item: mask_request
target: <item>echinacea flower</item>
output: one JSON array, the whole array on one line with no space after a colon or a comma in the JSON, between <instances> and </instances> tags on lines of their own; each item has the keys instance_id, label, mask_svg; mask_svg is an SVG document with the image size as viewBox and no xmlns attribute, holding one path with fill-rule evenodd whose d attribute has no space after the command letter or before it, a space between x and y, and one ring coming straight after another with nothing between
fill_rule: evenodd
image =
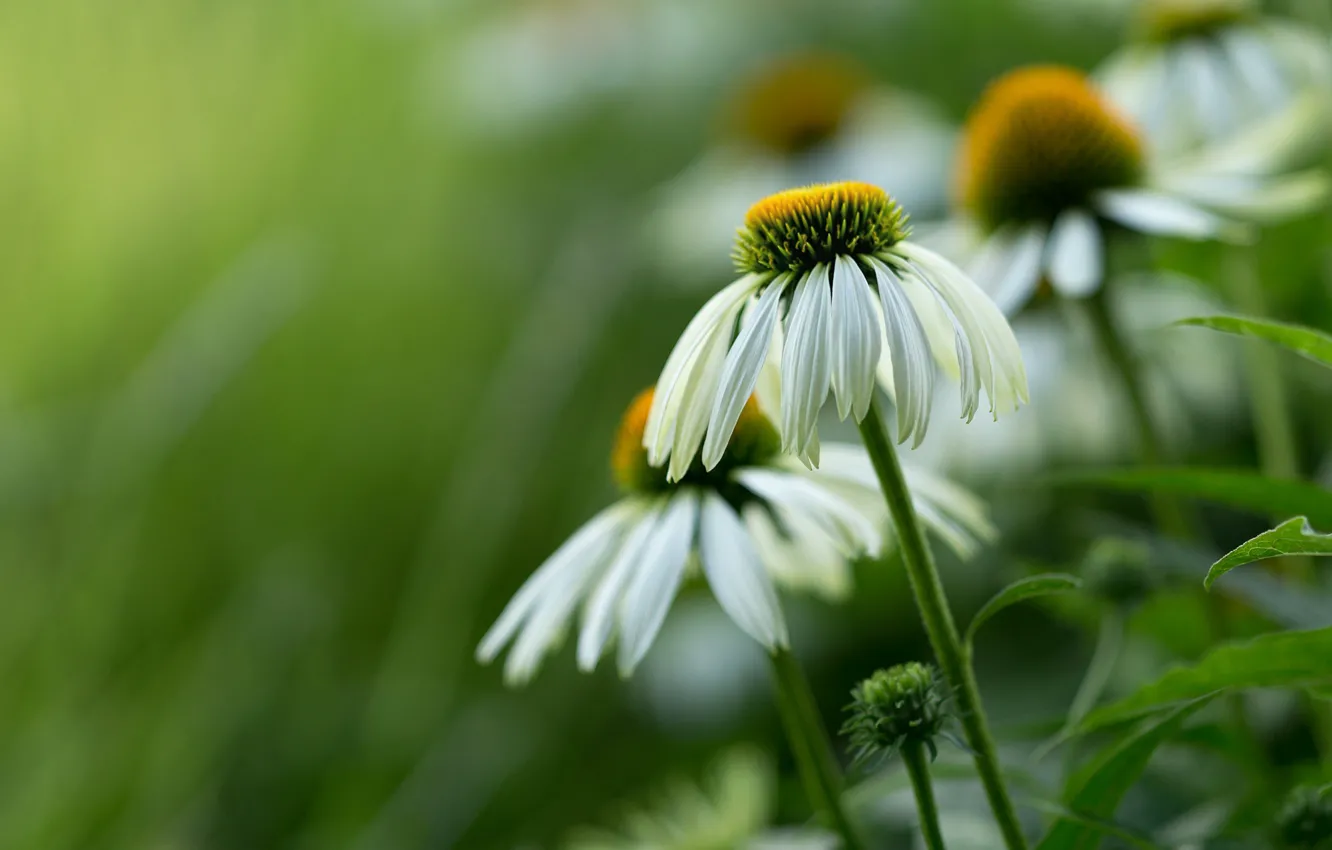
<instances>
[{"instance_id":1,"label":"echinacea flower","mask_svg":"<svg viewBox=\"0 0 1332 850\"><path fill-rule=\"evenodd\" d=\"M487 664L512 642L505 668L506 680L515 684L529 680L546 654L558 645L576 609L583 606L576 658L581 669L591 672L612 642L618 639L618 664L621 675L629 675L651 647L684 580L700 570L720 605L739 628L771 652L787 646L787 630L773 582L797 588L844 582L849 560L882 552L888 515L877 493L868 456L856 445L828 445L829 468L815 474L779 453L779 432L751 397L742 407L720 462L708 471L696 462L678 482L668 481L665 469L650 463L641 443L654 392L649 389L636 398L626 413L611 457L614 476L626 495L583 526L529 578L479 644L477 658ZM914 502L927 527L964 555L993 533L980 503L961 488L923 473L909 471Z\"/></svg>"},{"instance_id":2,"label":"echinacea flower","mask_svg":"<svg viewBox=\"0 0 1332 850\"><path fill-rule=\"evenodd\" d=\"M1110 58L1095 75L1109 96L1122 106L1161 152L1172 153L1228 138L1254 124L1273 118L1311 92L1325 100L1332 97L1332 49L1325 35L1295 21L1263 15L1254 0L1143 0L1139 5L1136 38Z\"/></svg>"},{"instance_id":3,"label":"echinacea flower","mask_svg":"<svg viewBox=\"0 0 1332 850\"><path fill-rule=\"evenodd\" d=\"M1251 236L1249 227L1217 212L1221 210L1256 221L1310 208L1327 197L1327 179L1321 174L1278 175L1266 173L1260 157L1198 155L1170 164L1154 162L1139 130L1078 70L1054 66L1038 66L1012 71L989 86L969 116L958 175L961 212L937 237L954 253L967 253L956 239L974 246L968 272L992 285L991 292L1005 313L1014 314L1031 299L1042 279L1067 298L1085 297L1100 289L1105 276L1104 243L1108 225L1150 235L1243 241Z\"/></svg>"},{"instance_id":4,"label":"echinacea flower","mask_svg":"<svg viewBox=\"0 0 1332 850\"><path fill-rule=\"evenodd\" d=\"M723 273L734 228L754 199L789 187L832 180L855 179L892 188L895 198L917 215L941 215L946 203L946 176L950 168L958 132L923 98L883 84L848 56L816 51L799 51L767 60L740 78L723 103L715 137L698 158L658 190L644 224L645 248L674 283L708 285L713 274Z\"/></svg>"},{"instance_id":5,"label":"echinacea flower","mask_svg":"<svg viewBox=\"0 0 1332 850\"><path fill-rule=\"evenodd\" d=\"M714 295L687 326L662 370L643 438L652 465L667 465L667 479L680 481L701 451L703 469L714 469L721 461L736 422L769 357L780 355L780 426L783 450L815 468L820 456L816 419L829 393L835 395L839 416L864 420L872 401L881 364L897 396L898 440L923 439L930 413L935 359L961 379L963 417L975 416L983 389L995 417L1028 400L1021 354L1005 318L977 285L944 257L909 240L905 213L882 189L865 183L845 182L787 190L753 204L737 237L734 259L743 276Z\"/></svg>"}]
</instances>

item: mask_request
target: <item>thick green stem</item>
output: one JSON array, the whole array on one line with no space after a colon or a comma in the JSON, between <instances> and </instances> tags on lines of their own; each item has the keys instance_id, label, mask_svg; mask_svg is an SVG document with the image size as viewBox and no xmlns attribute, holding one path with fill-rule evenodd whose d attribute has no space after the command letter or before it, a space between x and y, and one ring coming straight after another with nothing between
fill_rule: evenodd
<instances>
[{"instance_id":1,"label":"thick green stem","mask_svg":"<svg viewBox=\"0 0 1332 850\"><path fill-rule=\"evenodd\" d=\"M1130 407L1138 434L1141 459L1144 464L1153 466L1162 464L1165 459L1164 441L1151 411L1138 361L1130 349L1112 313L1104 287L1085 300L1097 343L1117 374ZM1157 523L1166 534L1181 540L1196 539L1193 524L1177 500L1164 494L1153 494L1151 504Z\"/></svg>"},{"instance_id":2,"label":"thick green stem","mask_svg":"<svg viewBox=\"0 0 1332 850\"><path fill-rule=\"evenodd\" d=\"M973 672L948 606L945 592L915 509L895 451L888 437L876 403L871 405L867 415L860 425L861 435L876 472L898 535L900 550L919 610L938 662L951 686L958 711L983 786L1008 850L1025 850L1027 843L1003 777Z\"/></svg>"},{"instance_id":3,"label":"thick green stem","mask_svg":"<svg viewBox=\"0 0 1332 850\"><path fill-rule=\"evenodd\" d=\"M806 677L798 662L789 650L778 650L770 655L779 709L791 748L811 803L822 815L828 827L841 837L845 850L864 850L865 846L844 807L842 797L843 783L840 769L832 752L830 739L817 709Z\"/></svg>"},{"instance_id":4,"label":"thick green stem","mask_svg":"<svg viewBox=\"0 0 1332 850\"><path fill-rule=\"evenodd\" d=\"M921 831L927 850L946 850L940 826L938 812L929 772L929 764L924 744L918 741L913 741L902 746L901 753L911 781L917 805Z\"/></svg>"}]
</instances>

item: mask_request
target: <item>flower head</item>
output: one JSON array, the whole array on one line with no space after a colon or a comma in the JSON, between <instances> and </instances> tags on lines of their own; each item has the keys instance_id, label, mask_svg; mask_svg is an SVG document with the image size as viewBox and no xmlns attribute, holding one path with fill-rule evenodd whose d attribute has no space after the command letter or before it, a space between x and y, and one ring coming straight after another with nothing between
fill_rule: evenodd
<instances>
[{"instance_id":1,"label":"flower head","mask_svg":"<svg viewBox=\"0 0 1332 850\"><path fill-rule=\"evenodd\" d=\"M930 413L935 359L961 379L962 415L969 420L979 407L982 389L995 416L1028 400L1021 355L1005 319L974 282L943 257L906 239L905 215L885 192L862 183L834 183L778 193L753 205L737 240L736 260L747 273L708 301L685 330L663 369L645 427L644 444L651 465L666 465L668 480L681 481L700 451L705 470L720 463L738 417L770 358L780 356L780 430L783 450L816 467L820 454L816 419L829 393L835 396L840 417L865 417L881 373L896 393L899 440L923 439Z\"/></svg>"},{"instance_id":2,"label":"flower head","mask_svg":"<svg viewBox=\"0 0 1332 850\"><path fill-rule=\"evenodd\" d=\"M946 718L947 689L935 667L915 662L909 662L876 672L852 690L853 703L847 708L851 715L844 725L842 733L849 736L857 760L864 760L880 754L890 755L907 743L925 744L933 756L935 752L934 740L942 731Z\"/></svg>"},{"instance_id":3,"label":"flower head","mask_svg":"<svg viewBox=\"0 0 1332 850\"><path fill-rule=\"evenodd\" d=\"M1292 850L1327 850L1332 847L1332 784L1319 787L1301 786L1292 792L1277 817L1277 828L1282 847Z\"/></svg>"},{"instance_id":4,"label":"flower head","mask_svg":"<svg viewBox=\"0 0 1332 850\"><path fill-rule=\"evenodd\" d=\"M618 641L618 665L623 676L631 673L651 647L680 588L690 576L699 572L728 616L744 632L770 651L787 645L786 626L774 583L838 598L849 588L849 563L860 556L877 556L883 548L889 521L867 456L859 446L829 444L827 469L814 474L777 452L776 429L753 398L744 402L722 459L709 470L696 463L677 481L669 481L664 468L650 462L641 442L653 393L650 389L630 403L611 454L612 472L626 495L582 527L528 579L481 641L476 656L485 664L511 644L504 671L511 684L531 678L545 655L559 645L569 620L582 608L576 659L583 670L592 671L609 647ZM917 470L907 470L915 504L927 527L964 556L993 534L982 505L963 489Z\"/></svg>"},{"instance_id":5,"label":"flower head","mask_svg":"<svg viewBox=\"0 0 1332 850\"><path fill-rule=\"evenodd\" d=\"M758 69L743 82L727 106L728 128L747 143L781 156L800 154L828 141L838 134L856 101L870 88L870 76L847 58L823 53L800 53L784 57Z\"/></svg>"},{"instance_id":6,"label":"flower head","mask_svg":"<svg viewBox=\"0 0 1332 850\"><path fill-rule=\"evenodd\" d=\"M1012 222L1051 221L1066 209L1088 205L1096 191L1134 184L1144 172L1143 147L1136 131L1083 75L1071 69L1053 66L1023 68L999 79L986 90L968 118L959 173L962 202L991 228Z\"/></svg>"}]
</instances>

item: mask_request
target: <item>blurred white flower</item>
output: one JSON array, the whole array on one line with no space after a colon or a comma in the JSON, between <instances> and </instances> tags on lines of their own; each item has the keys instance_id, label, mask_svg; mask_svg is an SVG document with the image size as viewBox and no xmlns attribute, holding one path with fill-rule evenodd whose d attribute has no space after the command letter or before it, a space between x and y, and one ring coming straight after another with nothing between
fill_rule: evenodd
<instances>
[{"instance_id":1,"label":"blurred white flower","mask_svg":"<svg viewBox=\"0 0 1332 850\"><path fill-rule=\"evenodd\" d=\"M685 285L708 285L713 276L724 275L735 227L754 200L794 186L851 179L889 187L894 197L915 215L932 216L942 212L957 133L923 98L873 82L869 74L844 56L800 52L770 60L744 80L723 107L720 140L656 193L644 230L645 247L672 281Z\"/></svg>"},{"instance_id":2,"label":"blurred white flower","mask_svg":"<svg viewBox=\"0 0 1332 850\"><path fill-rule=\"evenodd\" d=\"M623 826L615 831L584 829L565 844L566 850L699 850L703 848L724 848L728 850L835 850L839 845L836 836L811 828L769 829L775 793L774 769L769 757L750 747L736 747L716 759L704 783L679 782L665 788L653 805L629 809L622 818Z\"/></svg>"},{"instance_id":3,"label":"blurred white flower","mask_svg":"<svg viewBox=\"0 0 1332 850\"><path fill-rule=\"evenodd\" d=\"M1257 123L1270 119L1312 94L1327 104L1332 96L1332 49L1325 34L1297 22L1263 15L1254 0L1143 0L1138 4L1137 38L1109 58L1095 75L1109 96L1121 105L1142 129L1158 153L1169 155L1206 143L1225 140Z\"/></svg>"},{"instance_id":4,"label":"blurred white flower","mask_svg":"<svg viewBox=\"0 0 1332 850\"><path fill-rule=\"evenodd\" d=\"M951 256L971 257L965 265L970 276L986 283L1003 312L1016 315L1046 280L1061 295L1077 299L1097 292L1105 280L1105 228L1113 225L1149 235L1242 241L1252 238L1252 223L1265 223L1312 210L1327 200L1330 182L1322 171L1279 174L1274 159L1283 152L1273 140L1286 137L1280 124L1260 125L1230 143L1167 162L1156 160L1136 128L1077 70L1052 66L1019 69L1002 77L987 90L969 117L960 166L961 211L926 240ZM1292 112L1283 121L1301 119Z\"/></svg>"},{"instance_id":5,"label":"blurred white flower","mask_svg":"<svg viewBox=\"0 0 1332 850\"><path fill-rule=\"evenodd\" d=\"M1022 359L1007 322L981 288L944 257L909 240L903 210L879 188L865 183L846 182L788 190L761 200L751 208L736 242L735 258L743 276L713 296L687 326L663 368L643 441L652 464L668 464L668 478L678 481L700 452L705 469L717 465L740 411L769 359L780 353L780 420L783 449L813 468L819 464L818 414L830 394L835 395L839 417L866 418L879 379L896 391L899 439L921 442L930 418L935 360L960 379L964 418L972 418L979 407L983 389L993 415L1013 410L1027 399Z\"/></svg>"},{"instance_id":6,"label":"blurred white flower","mask_svg":"<svg viewBox=\"0 0 1332 850\"><path fill-rule=\"evenodd\" d=\"M889 519L867 456L858 445L828 445L828 469L814 473L778 453L780 435L752 398L743 404L720 460L710 471L695 463L674 483L659 465L651 463L641 445L654 392L641 393L627 411L612 458L613 470L627 495L586 524L527 580L480 643L476 657L487 664L512 642L504 671L510 684L524 683L535 673L545 655L559 644L576 608L583 606L577 654L579 667L590 672L617 637L619 672L629 676L651 647L688 573L701 571L720 605L740 629L771 652L787 645L787 628L773 582L838 597L850 587L849 561L860 556L877 556L882 550ZM979 539L993 535L982 505L964 491L931 475L907 471L917 510L928 528L964 555L971 552Z\"/></svg>"}]
</instances>

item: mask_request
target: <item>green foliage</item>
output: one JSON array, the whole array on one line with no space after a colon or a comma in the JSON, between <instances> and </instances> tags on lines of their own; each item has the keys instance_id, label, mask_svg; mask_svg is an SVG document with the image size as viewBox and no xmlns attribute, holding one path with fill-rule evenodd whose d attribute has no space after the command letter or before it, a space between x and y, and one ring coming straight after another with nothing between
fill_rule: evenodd
<instances>
[{"instance_id":1,"label":"green foliage","mask_svg":"<svg viewBox=\"0 0 1332 850\"><path fill-rule=\"evenodd\" d=\"M1332 535L1320 534L1312 530L1306 517L1296 517L1243 543L1213 564L1204 580L1204 586L1209 589L1216 580L1234 568L1261 560L1291 555L1303 555L1326 556L1332 555Z\"/></svg>"},{"instance_id":2,"label":"green foliage","mask_svg":"<svg viewBox=\"0 0 1332 850\"><path fill-rule=\"evenodd\" d=\"M1145 723L1099 753L1069 780L1065 794L1067 808L1086 818L1109 819L1113 816L1126 792L1138 780L1157 748L1177 733L1184 722L1210 700L1211 696L1204 696L1179 707L1163 718ZM1037 846L1037 850L1094 850L1100 843L1104 831L1081 820L1060 818Z\"/></svg>"},{"instance_id":3,"label":"green foliage","mask_svg":"<svg viewBox=\"0 0 1332 850\"><path fill-rule=\"evenodd\" d=\"M1047 595L1077 590L1081 585L1081 580L1073 575L1052 573L1025 577L1008 585L984 604L974 616L966 631L965 642L970 647L974 642L975 636L982 625L1001 611L1020 602Z\"/></svg>"},{"instance_id":4,"label":"green foliage","mask_svg":"<svg viewBox=\"0 0 1332 850\"><path fill-rule=\"evenodd\" d=\"M1246 641L1222 644L1214 648L1195 664L1175 667L1153 682L1141 687L1127 697L1092 711L1076 729L1082 733L1123 722L1220 691L1256 687L1306 687L1332 685L1332 628L1315 630L1271 633Z\"/></svg>"},{"instance_id":5,"label":"green foliage","mask_svg":"<svg viewBox=\"0 0 1332 850\"><path fill-rule=\"evenodd\" d=\"M1269 477L1253 471L1243 470L1192 468L1144 468L1079 472L1058 476L1059 481L1108 489L1165 494L1203 499L1262 514L1304 514L1316 525L1332 526L1332 490L1308 482Z\"/></svg>"},{"instance_id":6,"label":"green foliage","mask_svg":"<svg viewBox=\"0 0 1332 850\"><path fill-rule=\"evenodd\" d=\"M1203 327L1241 336L1245 336L1272 342L1324 366L1332 367L1332 336L1312 328L1275 321L1239 316L1211 316L1185 319L1177 322L1178 325Z\"/></svg>"}]
</instances>

